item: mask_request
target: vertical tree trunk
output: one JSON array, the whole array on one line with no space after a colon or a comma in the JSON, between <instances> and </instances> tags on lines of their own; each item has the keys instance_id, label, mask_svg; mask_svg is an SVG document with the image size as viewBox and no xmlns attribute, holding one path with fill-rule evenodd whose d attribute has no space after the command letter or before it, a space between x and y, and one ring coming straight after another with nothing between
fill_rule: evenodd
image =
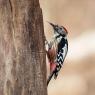
<instances>
[{"instance_id":1,"label":"vertical tree trunk","mask_svg":"<svg viewBox=\"0 0 95 95\"><path fill-rule=\"evenodd\" d=\"M44 45L44 36L43 23L42 12L39 5L39 0L0 0L0 95L47 95L46 76L46 65Z\"/></svg>"}]
</instances>

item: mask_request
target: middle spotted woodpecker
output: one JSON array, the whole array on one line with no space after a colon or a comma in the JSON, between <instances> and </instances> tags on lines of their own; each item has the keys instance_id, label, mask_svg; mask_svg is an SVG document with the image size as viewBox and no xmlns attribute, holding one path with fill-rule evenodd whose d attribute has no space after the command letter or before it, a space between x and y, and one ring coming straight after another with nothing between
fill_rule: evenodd
<instances>
[{"instance_id":1,"label":"middle spotted woodpecker","mask_svg":"<svg viewBox=\"0 0 95 95\"><path fill-rule=\"evenodd\" d=\"M48 46L47 50L46 48L47 55L50 65L50 75L47 81L47 86L49 82L51 79L53 75L55 79L57 78L58 74L58 73L60 70L63 64L65 58L67 54L68 49L68 45L67 36L68 33L65 27L61 26L55 25L49 22L49 23L53 28L54 32L54 36L52 41L48 42L47 40L46 43Z\"/></svg>"}]
</instances>

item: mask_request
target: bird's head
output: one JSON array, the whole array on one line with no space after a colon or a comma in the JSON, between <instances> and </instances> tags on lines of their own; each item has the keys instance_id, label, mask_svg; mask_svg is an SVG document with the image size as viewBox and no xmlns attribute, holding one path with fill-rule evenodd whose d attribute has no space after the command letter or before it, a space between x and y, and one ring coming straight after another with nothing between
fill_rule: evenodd
<instances>
[{"instance_id":1,"label":"bird's head","mask_svg":"<svg viewBox=\"0 0 95 95\"><path fill-rule=\"evenodd\" d=\"M54 34L56 34L56 33L64 37L66 37L68 33L68 32L65 27L61 26L55 25L54 24L49 22L49 24L53 27L54 31Z\"/></svg>"}]
</instances>

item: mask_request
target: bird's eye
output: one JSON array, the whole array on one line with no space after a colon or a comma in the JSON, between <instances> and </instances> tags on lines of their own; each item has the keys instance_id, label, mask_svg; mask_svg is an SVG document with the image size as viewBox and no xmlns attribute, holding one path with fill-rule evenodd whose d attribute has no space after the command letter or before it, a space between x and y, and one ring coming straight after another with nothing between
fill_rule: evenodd
<instances>
[{"instance_id":1,"label":"bird's eye","mask_svg":"<svg viewBox=\"0 0 95 95\"><path fill-rule=\"evenodd\" d=\"M62 30L62 27L59 28Z\"/></svg>"}]
</instances>

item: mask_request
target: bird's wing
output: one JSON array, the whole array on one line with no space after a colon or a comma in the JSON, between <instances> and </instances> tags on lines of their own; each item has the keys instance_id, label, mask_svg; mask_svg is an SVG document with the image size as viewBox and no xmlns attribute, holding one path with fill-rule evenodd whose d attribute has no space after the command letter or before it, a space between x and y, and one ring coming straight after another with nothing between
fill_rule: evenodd
<instances>
[{"instance_id":1,"label":"bird's wing","mask_svg":"<svg viewBox=\"0 0 95 95\"><path fill-rule=\"evenodd\" d=\"M63 48L57 53L57 56L55 62L57 64L56 67L54 74L54 78L56 79L58 75L58 73L60 70L64 62L64 60L67 54L68 50L68 45L66 43Z\"/></svg>"},{"instance_id":2,"label":"bird's wing","mask_svg":"<svg viewBox=\"0 0 95 95\"><path fill-rule=\"evenodd\" d=\"M68 50L68 45L66 44L65 43L64 47L63 47L58 51L57 56L55 61L57 62L55 63L62 65L67 54Z\"/></svg>"}]
</instances>

